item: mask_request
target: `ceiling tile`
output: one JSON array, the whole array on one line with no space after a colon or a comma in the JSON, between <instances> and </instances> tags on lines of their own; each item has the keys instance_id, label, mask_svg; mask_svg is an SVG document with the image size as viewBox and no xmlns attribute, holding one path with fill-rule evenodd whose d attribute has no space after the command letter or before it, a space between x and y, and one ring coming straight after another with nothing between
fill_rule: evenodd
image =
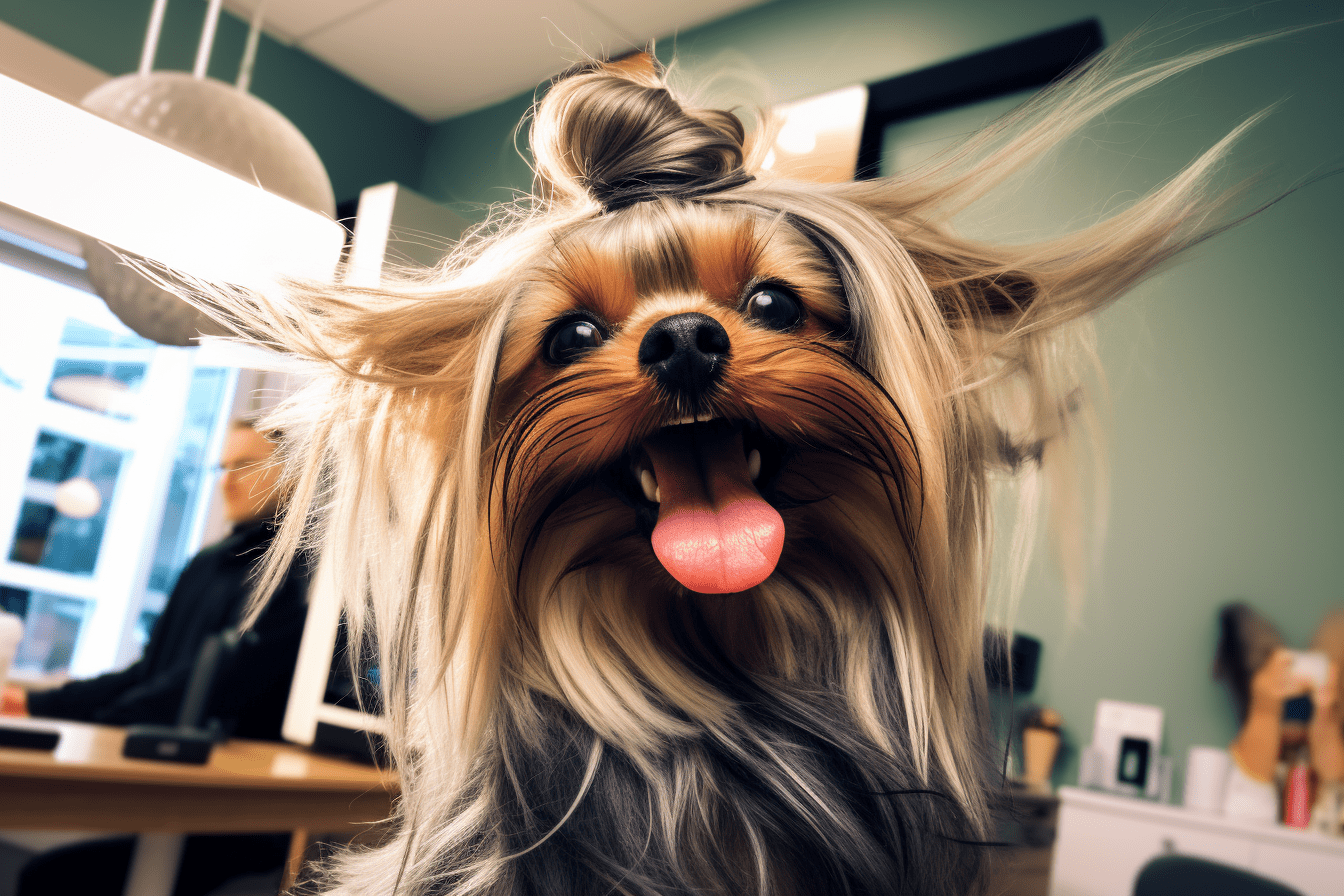
<instances>
[{"instance_id":1,"label":"ceiling tile","mask_svg":"<svg viewBox=\"0 0 1344 896\"><path fill-rule=\"evenodd\" d=\"M389 0L349 17L299 43L304 49L423 118L435 121L494 103L531 88L581 58L581 52L599 54L622 51L631 47L619 29L571 0L500 0L490 3L445 3L440 0Z\"/></svg>"},{"instance_id":2,"label":"ceiling tile","mask_svg":"<svg viewBox=\"0 0 1344 896\"><path fill-rule=\"evenodd\" d=\"M587 53L602 55L626 51L758 4L764 0L265 0L265 29L271 36L299 47L420 117L434 121L486 106L532 88ZM246 20L262 0L225 0L226 9Z\"/></svg>"},{"instance_id":3,"label":"ceiling tile","mask_svg":"<svg viewBox=\"0 0 1344 896\"><path fill-rule=\"evenodd\" d=\"M300 41L332 23L337 22L364 9L387 2L387 0L226 0L224 7L245 21L250 21L255 10L260 4L265 3L263 29L272 36L287 43L294 43Z\"/></svg>"},{"instance_id":4,"label":"ceiling tile","mask_svg":"<svg viewBox=\"0 0 1344 896\"><path fill-rule=\"evenodd\" d=\"M671 37L676 33L760 4L766 0L637 0L576 0L643 44L652 39Z\"/></svg>"}]
</instances>

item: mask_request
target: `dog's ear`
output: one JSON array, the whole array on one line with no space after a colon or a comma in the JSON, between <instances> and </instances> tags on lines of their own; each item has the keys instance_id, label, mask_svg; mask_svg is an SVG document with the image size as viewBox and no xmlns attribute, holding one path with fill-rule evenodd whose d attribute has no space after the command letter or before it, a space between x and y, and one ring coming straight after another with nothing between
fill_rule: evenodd
<instances>
[{"instance_id":1,"label":"dog's ear","mask_svg":"<svg viewBox=\"0 0 1344 896\"><path fill-rule=\"evenodd\" d=\"M658 195L682 196L724 190L743 179L745 129L738 117L727 111L694 108L680 101L667 87L658 61L646 51L607 62L589 62L575 67L557 78L537 107L529 140L535 159L535 194L556 203L594 201L609 211Z\"/></svg>"},{"instance_id":2,"label":"dog's ear","mask_svg":"<svg viewBox=\"0 0 1344 896\"><path fill-rule=\"evenodd\" d=\"M1002 259L995 259L974 251L953 251L947 246L910 245L907 249L937 301L945 319L950 326L972 326L993 331L1002 331L1017 326L1031 314L1035 313L1041 289L1037 277L1026 271L1015 268Z\"/></svg>"},{"instance_id":3,"label":"dog's ear","mask_svg":"<svg viewBox=\"0 0 1344 896\"><path fill-rule=\"evenodd\" d=\"M1047 316L1056 324L1063 322L1056 314L1064 309L1051 307L1055 300L1053 279L1033 263L1036 259L1014 246L982 243L962 237L947 226L932 221L918 209L910 209L904 201L898 181L884 180L828 185L823 190L857 206L868 220L868 236L854 239L874 247L886 244L887 265L903 268L927 285L945 324L957 332L972 328L990 334L1012 332ZM1080 307L1065 312L1076 316L1091 309Z\"/></svg>"},{"instance_id":4,"label":"dog's ear","mask_svg":"<svg viewBox=\"0 0 1344 896\"><path fill-rule=\"evenodd\" d=\"M891 179L831 185L826 191L856 205L890 236L930 289L948 326L959 333L972 329L991 336L1040 336L1093 314L1161 267L1166 261L1218 231L1207 224L1220 211L1219 202L1181 194L1189 186L1179 182L1167 185L1138 203L1096 224L1052 239L1033 243L986 243L962 237L925 198L909 199L911 180Z\"/></svg>"}]
</instances>

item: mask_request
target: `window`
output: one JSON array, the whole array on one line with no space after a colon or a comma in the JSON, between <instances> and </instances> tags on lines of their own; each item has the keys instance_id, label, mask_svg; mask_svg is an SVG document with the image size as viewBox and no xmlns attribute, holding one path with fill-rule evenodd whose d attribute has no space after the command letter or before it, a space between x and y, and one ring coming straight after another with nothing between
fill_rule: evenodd
<instances>
[{"instance_id":1,"label":"window","mask_svg":"<svg viewBox=\"0 0 1344 896\"><path fill-rule=\"evenodd\" d=\"M15 660L15 673L32 677L89 676L123 665L138 655L183 564L199 546L214 478L212 467L232 401L237 371L196 364L197 349L161 346L140 337L121 324L83 282L80 259L29 238L6 230L0 217L0 314L9 324L0 335L0 413L5 421L0 451L0 606L25 618L25 636Z\"/></svg>"},{"instance_id":2,"label":"window","mask_svg":"<svg viewBox=\"0 0 1344 896\"><path fill-rule=\"evenodd\" d=\"M0 77L0 116L5 164L0 166L0 550L0 602L30 618L30 638L23 646L24 667L87 677L132 659L178 568L202 539L213 482L206 464L215 459L234 391L246 392L248 409L254 411L252 387L238 391L239 372L225 365L268 367L278 359L263 350L231 352L217 348L212 365L201 360L209 350L150 345L125 328L89 290L79 236L106 242L198 277L246 286L288 277L330 282L334 278L346 232L341 225L201 162L12 80ZM46 449L57 467L88 464L97 476L74 476L57 483L32 475L35 453ZM76 561L57 558L59 544L77 545L93 563L89 572L70 571ZM90 519L105 511L99 535L61 518ZM76 491L78 514L62 513Z\"/></svg>"}]
</instances>

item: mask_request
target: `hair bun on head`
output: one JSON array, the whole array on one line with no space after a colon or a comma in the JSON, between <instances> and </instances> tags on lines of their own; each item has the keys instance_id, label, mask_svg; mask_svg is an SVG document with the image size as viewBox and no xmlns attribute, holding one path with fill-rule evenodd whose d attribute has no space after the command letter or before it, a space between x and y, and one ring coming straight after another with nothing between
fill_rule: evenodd
<instances>
[{"instance_id":1,"label":"hair bun on head","mask_svg":"<svg viewBox=\"0 0 1344 896\"><path fill-rule=\"evenodd\" d=\"M608 211L658 197L689 198L735 187L752 180L743 170L745 130L740 120L728 111L688 108L665 85L661 66L649 52L639 52L614 61L584 63L557 77L538 107L531 130L531 147L536 160L537 192L546 199L563 201L590 197Z\"/></svg>"}]
</instances>

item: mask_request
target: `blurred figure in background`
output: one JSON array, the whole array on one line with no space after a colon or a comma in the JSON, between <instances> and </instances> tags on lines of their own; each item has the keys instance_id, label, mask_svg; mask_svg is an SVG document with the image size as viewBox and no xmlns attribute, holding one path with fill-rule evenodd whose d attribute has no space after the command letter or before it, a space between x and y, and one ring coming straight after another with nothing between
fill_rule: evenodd
<instances>
[{"instance_id":1,"label":"blurred figure in background","mask_svg":"<svg viewBox=\"0 0 1344 896\"><path fill-rule=\"evenodd\" d=\"M208 637L236 628L247 611L253 574L274 538L282 498L274 435L260 432L247 420L233 422L219 461L224 514L233 529L225 539L197 554L182 571L140 659L125 670L26 694L14 686L5 689L3 712L116 725L144 723L174 724L201 645ZM308 565L299 558L239 647L232 662L220 669L206 717L220 720L226 732L249 738L278 739L307 610ZM20 879L19 896L60 893L121 894L134 841L125 837L74 845L39 856L26 866ZM285 835L187 837L175 895L200 896L237 874L264 872L280 866L289 842Z\"/></svg>"},{"instance_id":2,"label":"blurred figure in background","mask_svg":"<svg viewBox=\"0 0 1344 896\"><path fill-rule=\"evenodd\" d=\"M1344 705L1341 701L1341 672L1344 665L1344 609L1327 615L1313 640L1311 652L1320 655L1316 670L1319 680L1302 673L1301 652L1288 649L1276 628L1250 606L1238 603L1223 608L1220 615L1220 636L1215 673L1229 684L1236 704L1241 727L1229 748L1233 761L1224 797L1224 815L1248 820L1306 825L1290 819L1288 774L1295 765L1308 772L1305 798L1311 826L1325 832L1339 834L1341 827L1341 798L1344 794Z\"/></svg>"}]
</instances>

